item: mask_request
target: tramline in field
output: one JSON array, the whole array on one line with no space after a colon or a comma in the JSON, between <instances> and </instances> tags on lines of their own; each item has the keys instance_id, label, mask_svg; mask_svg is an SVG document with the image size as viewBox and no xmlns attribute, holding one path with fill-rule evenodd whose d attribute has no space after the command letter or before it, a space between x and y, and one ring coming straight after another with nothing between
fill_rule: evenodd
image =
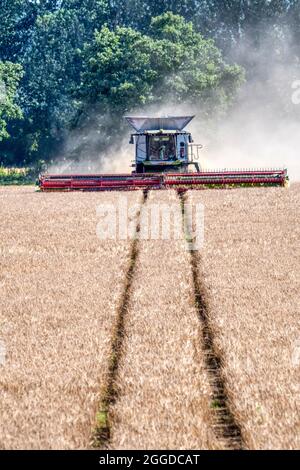
<instances>
[{"instance_id":1,"label":"tramline in field","mask_svg":"<svg viewBox=\"0 0 300 470\"><path fill-rule=\"evenodd\" d=\"M135 145L135 160L133 166L133 172L129 174L66 174L56 175L50 174L40 175L39 185L42 191L102 191L152 189L200 189L210 187L270 186L286 186L289 180L287 170L281 169L203 170L199 164L200 151L203 145L194 143L191 133L184 130L195 116L151 117L139 117L127 116L126 119L136 132L131 134L130 144Z\"/></svg>"}]
</instances>

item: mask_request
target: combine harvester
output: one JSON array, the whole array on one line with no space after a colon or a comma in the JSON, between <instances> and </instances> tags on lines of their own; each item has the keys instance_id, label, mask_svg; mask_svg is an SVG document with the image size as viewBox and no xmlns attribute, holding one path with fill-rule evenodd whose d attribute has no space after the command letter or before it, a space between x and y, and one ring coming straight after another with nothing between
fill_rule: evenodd
<instances>
[{"instance_id":1,"label":"combine harvester","mask_svg":"<svg viewBox=\"0 0 300 470\"><path fill-rule=\"evenodd\" d=\"M191 134L184 130L195 116L169 117L127 117L127 120L136 131L131 136L130 143L135 145L135 158L134 169L131 174L81 174L59 175L45 174L40 177L39 186L42 191L94 191L175 189L179 190L213 188L228 188L244 186L284 186L288 185L287 169L233 170L223 170L217 171L203 170L198 163L202 145L194 144Z\"/></svg>"}]
</instances>

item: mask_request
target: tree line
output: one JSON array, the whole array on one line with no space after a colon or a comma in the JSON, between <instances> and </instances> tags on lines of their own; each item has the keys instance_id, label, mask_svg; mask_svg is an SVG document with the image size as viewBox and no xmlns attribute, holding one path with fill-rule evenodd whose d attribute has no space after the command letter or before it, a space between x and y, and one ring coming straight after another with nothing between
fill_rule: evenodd
<instances>
[{"instance_id":1,"label":"tree line","mask_svg":"<svg viewBox=\"0 0 300 470\"><path fill-rule=\"evenodd\" d=\"M122 115L132 110L158 106L166 102L174 104L200 103L207 117L226 113L234 101L243 82L250 79L258 66L255 51L259 51L267 36L269 43L267 55L284 64L288 55L279 52L289 45L288 60L300 61L300 0L165 0L161 2L146 0L0 0L0 165L33 165L42 160L48 162L61 153L76 159L85 152L98 154L114 142L115 136L122 132ZM92 127L97 135L92 141L84 137ZM73 147L67 144L71 133L79 137Z\"/></svg>"}]
</instances>

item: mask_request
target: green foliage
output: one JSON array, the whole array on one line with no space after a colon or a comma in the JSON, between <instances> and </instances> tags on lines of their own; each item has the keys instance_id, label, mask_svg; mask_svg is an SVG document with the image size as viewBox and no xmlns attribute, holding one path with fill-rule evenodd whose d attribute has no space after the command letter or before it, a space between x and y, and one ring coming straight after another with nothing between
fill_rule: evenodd
<instances>
[{"instance_id":1,"label":"green foliage","mask_svg":"<svg viewBox=\"0 0 300 470\"><path fill-rule=\"evenodd\" d=\"M207 118L227 112L244 77L241 67L232 64L237 63L246 69L248 81L257 76L263 82L269 81L270 102L280 93L283 112L289 112L284 104L290 102L285 95L291 88L284 83L271 83L268 67L260 64L271 62L283 67L293 61L299 64L300 58L299 0L167 0L160 2L152 0L2 0L0 12L0 83L5 81L6 99L0 103L0 161L7 165L32 165L41 158L49 161L58 154L63 154L71 128L84 152L87 148L89 128L96 129L97 153L112 142L122 129L121 115L125 112L163 103L186 104L201 104L201 114ZM20 65L25 72L22 79Z\"/></svg>"},{"instance_id":2,"label":"green foliage","mask_svg":"<svg viewBox=\"0 0 300 470\"><path fill-rule=\"evenodd\" d=\"M27 134L29 138L26 143L26 148L25 152L32 156L44 153L51 153L51 148L61 140L61 130L66 128L73 111L71 92L78 78L79 71L77 67L77 36L81 29L79 18L72 11L64 10L59 11L38 17L35 31L32 38L32 48L26 53L24 58L26 74L23 81L20 94L20 100L28 118L27 124L28 128Z\"/></svg>"},{"instance_id":3,"label":"green foliage","mask_svg":"<svg viewBox=\"0 0 300 470\"><path fill-rule=\"evenodd\" d=\"M37 16L34 30L31 37L31 46L24 54L22 60L25 72L19 95L19 100L25 116L25 121L20 133L19 126L14 131L15 138L13 139L12 144L22 158L26 157L22 163L30 164L38 158L44 158L49 159L58 152L71 121L76 113L76 102L73 97L73 91L80 81L81 65L80 49L88 38L93 36L94 29L103 23L106 13L107 2L103 0L97 0L73 1L69 0L63 3L64 8L59 8L41 15Z\"/></svg>"},{"instance_id":4,"label":"green foliage","mask_svg":"<svg viewBox=\"0 0 300 470\"><path fill-rule=\"evenodd\" d=\"M0 62L0 141L5 138L9 137L7 130L7 124L9 120L14 119L19 119L23 116L21 110L15 101L16 94L19 82L22 76L22 70L21 66L13 64L9 62Z\"/></svg>"},{"instance_id":5,"label":"green foliage","mask_svg":"<svg viewBox=\"0 0 300 470\"><path fill-rule=\"evenodd\" d=\"M151 83L156 74L152 69L151 59L150 54L153 47L153 41L149 38L144 36L140 33L129 28L125 28L117 27L116 32L112 31L105 25L100 31L95 33L94 41L84 49L84 70L79 94L87 103L93 103L100 101L105 110L120 108L127 108L144 103L151 89Z\"/></svg>"},{"instance_id":6,"label":"green foliage","mask_svg":"<svg viewBox=\"0 0 300 470\"><path fill-rule=\"evenodd\" d=\"M202 16L203 10L203 0L166 0L162 1L152 0L117 0L109 3L115 7L111 8L110 13L113 25L132 27L147 34L152 18L159 16L167 12L172 12L185 18L185 20L190 21Z\"/></svg>"},{"instance_id":7,"label":"green foliage","mask_svg":"<svg viewBox=\"0 0 300 470\"><path fill-rule=\"evenodd\" d=\"M152 19L148 36L129 28L117 27L114 32L106 26L96 33L94 39L90 45L86 46L84 53L84 70L80 90L80 96L86 102L93 104L99 102L105 111L110 110L121 113L141 105L162 104L166 101L175 103L199 101L206 104L207 111L212 112L219 108L225 108L231 101L235 92L243 78L242 70L237 66L229 66L223 61L221 53L215 46L212 40L206 40L194 30L192 23L187 22L181 17L170 12Z\"/></svg>"},{"instance_id":8,"label":"green foliage","mask_svg":"<svg viewBox=\"0 0 300 470\"><path fill-rule=\"evenodd\" d=\"M13 61L13 62L21 60L27 48L30 47L30 40L33 33L38 15L47 12L53 11L59 6L59 0L1 0L0 17L0 59L3 60Z\"/></svg>"},{"instance_id":9,"label":"green foliage","mask_svg":"<svg viewBox=\"0 0 300 470\"><path fill-rule=\"evenodd\" d=\"M14 60L22 53L30 35L31 29L34 24L37 12L36 5L33 3L26 2L23 0L5 0L1 2L0 15L0 56L1 60Z\"/></svg>"},{"instance_id":10,"label":"green foliage","mask_svg":"<svg viewBox=\"0 0 300 470\"><path fill-rule=\"evenodd\" d=\"M32 170L28 168L5 168L1 166L0 167L0 184L3 185L18 185L31 184L34 182L34 178Z\"/></svg>"},{"instance_id":11,"label":"green foliage","mask_svg":"<svg viewBox=\"0 0 300 470\"><path fill-rule=\"evenodd\" d=\"M191 22L186 22L183 17L169 12L152 19L147 35L128 27L117 27L112 29L105 25L95 33L93 40L85 46L82 55L82 64L83 70L77 92L80 118L75 122L75 127L81 127L84 138L81 150L77 149L83 155L96 155L107 148L114 140L114 135L119 137L123 124L123 114L135 109L147 111L150 106L190 104L199 103L203 116L206 111L207 117L225 112L234 99L237 91L244 78L243 71L238 65L230 66L225 63L221 53L212 40L206 40L195 31ZM88 137L93 130L98 137L96 141ZM72 158L77 157L73 152Z\"/></svg>"}]
</instances>

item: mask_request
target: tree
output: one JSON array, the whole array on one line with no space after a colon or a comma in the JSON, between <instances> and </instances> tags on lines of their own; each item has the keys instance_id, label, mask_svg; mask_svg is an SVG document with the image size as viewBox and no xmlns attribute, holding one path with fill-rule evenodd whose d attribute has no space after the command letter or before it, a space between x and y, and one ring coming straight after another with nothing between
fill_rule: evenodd
<instances>
[{"instance_id":1,"label":"tree","mask_svg":"<svg viewBox=\"0 0 300 470\"><path fill-rule=\"evenodd\" d=\"M30 39L33 32L38 15L48 12L55 11L59 6L60 0L1 0L0 17L0 60L20 61L30 42Z\"/></svg>"},{"instance_id":2,"label":"tree","mask_svg":"<svg viewBox=\"0 0 300 470\"><path fill-rule=\"evenodd\" d=\"M286 16L292 4L294 4L296 0L204 0L202 3L202 13L201 18L196 17L196 27L200 28L204 33L215 39L217 44L225 53L238 51L237 57L242 56L238 52L248 46L252 49L259 49L261 45L265 40L267 35L277 33L278 37L282 36L282 28L284 24Z\"/></svg>"},{"instance_id":3,"label":"tree","mask_svg":"<svg viewBox=\"0 0 300 470\"><path fill-rule=\"evenodd\" d=\"M202 4L201 0L165 0L162 2L155 0L128 0L125 2L122 0L109 0L111 24L113 26L123 26L132 27L147 34L152 18L163 14L169 12L183 16L188 21L192 21L196 16L201 15L202 8Z\"/></svg>"},{"instance_id":4,"label":"tree","mask_svg":"<svg viewBox=\"0 0 300 470\"><path fill-rule=\"evenodd\" d=\"M286 22L286 26L291 35L291 44L292 50L298 59L298 62L300 62L300 0L292 1L287 15Z\"/></svg>"},{"instance_id":5,"label":"tree","mask_svg":"<svg viewBox=\"0 0 300 470\"><path fill-rule=\"evenodd\" d=\"M23 142L24 150L30 160L35 159L35 155L42 157L49 155L56 149L63 137L64 130L67 126L73 111L73 104L71 91L78 79L80 72L78 61L78 36L83 33L79 19L73 11L61 9L55 12L38 17L35 29L31 41L31 46L23 58L25 74L20 93L20 102L26 118L26 138Z\"/></svg>"},{"instance_id":6,"label":"tree","mask_svg":"<svg viewBox=\"0 0 300 470\"><path fill-rule=\"evenodd\" d=\"M34 28L30 40L30 46L23 52L22 61L25 73L21 85L19 96L19 103L24 112L24 120L21 126L17 123L13 124L14 136L10 143L10 147L14 148L19 161L26 156L25 164L33 162L38 158L44 158L49 159L58 149L63 141L70 122L76 110L76 103L72 96L73 91L78 85L80 80L81 66L80 50L85 42L93 36L94 29L101 26L106 18L106 0L68 0L63 2L49 3L40 4L42 15L37 16ZM51 12L42 13L48 10Z\"/></svg>"},{"instance_id":7,"label":"tree","mask_svg":"<svg viewBox=\"0 0 300 470\"><path fill-rule=\"evenodd\" d=\"M211 40L205 40L200 34L195 32L192 23L185 21L183 17L168 12L158 17L152 19L148 36L130 28L118 27L113 31L106 26L96 33L93 42L85 48L84 55L85 60L81 88L81 97L85 97L88 103L100 102L102 107L124 111L140 105L155 103L161 103L165 97L174 102L192 102L196 99L206 99L212 90L218 93L214 93L214 107L223 105L222 100L229 102L241 82L243 74L241 69L237 66L230 66L225 63L220 52Z\"/></svg>"},{"instance_id":8,"label":"tree","mask_svg":"<svg viewBox=\"0 0 300 470\"><path fill-rule=\"evenodd\" d=\"M286 112L291 78L280 72L292 65L296 69L289 74L295 80L298 76L300 51L299 0L166 0L162 2L150 0L0 0L0 60L21 64L25 71L14 103L22 109L25 119L7 120L6 130L11 136L0 143L0 153L11 154L11 160L21 164L33 162L39 157L49 159L61 149L71 125L80 133L84 122L100 127L104 146L120 129L120 119L115 118L130 109L159 105L165 101L180 103L200 103L210 117L215 112L225 112L235 95L243 74L239 67L227 63L238 63L246 69L247 81L255 86L257 79L267 84L263 91L264 97L268 91L271 102L278 101L280 108ZM284 80L274 80L273 70L276 66ZM286 98L277 100L277 94Z\"/></svg>"},{"instance_id":9,"label":"tree","mask_svg":"<svg viewBox=\"0 0 300 470\"><path fill-rule=\"evenodd\" d=\"M81 117L85 115L90 130L92 124L99 127L104 145L108 145L103 136L119 134L122 126L122 115L132 109L154 105L159 106L167 102L177 105L181 103L189 104L200 103L208 115L225 110L232 101L243 78L243 70L236 65L230 66L225 63L220 52L211 40L206 40L194 30L192 23L186 22L182 16L166 13L158 17L152 19L148 36L131 28L117 27L114 31L105 26L95 33L94 41L84 49L84 67L78 95L82 102ZM105 119L99 123L98 119L93 123L90 118L91 108L94 116L109 115L109 119Z\"/></svg>"},{"instance_id":10,"label":"tree","mask_svg":"<svg viewBox=\"0 0 300 470\"><path fill-rule=\"evenodd\" d=\"M19 82L22 76L22 70L21 66L13 64L9 62L0 62L0 141L10 136L7 131L7 125L9 120L15 119L19 119L23 116L21 110L15 101L16 95L17 90Z\"/></svg>"},{"instance_id":11,"label":"tree","mask_svg":"<svg viewBox=\"0 0 300 470\"><path fill-rule=\"evenodd\" d=\"M80 36L78 38L78 43L82 46L83 42L88 41L92 38L95 30L100 28L103 24L105 22L109 21L109 0L62 0L61 5L61 9L74 13L80 22L82 27Z\"/></svg>"}]
</instances>

